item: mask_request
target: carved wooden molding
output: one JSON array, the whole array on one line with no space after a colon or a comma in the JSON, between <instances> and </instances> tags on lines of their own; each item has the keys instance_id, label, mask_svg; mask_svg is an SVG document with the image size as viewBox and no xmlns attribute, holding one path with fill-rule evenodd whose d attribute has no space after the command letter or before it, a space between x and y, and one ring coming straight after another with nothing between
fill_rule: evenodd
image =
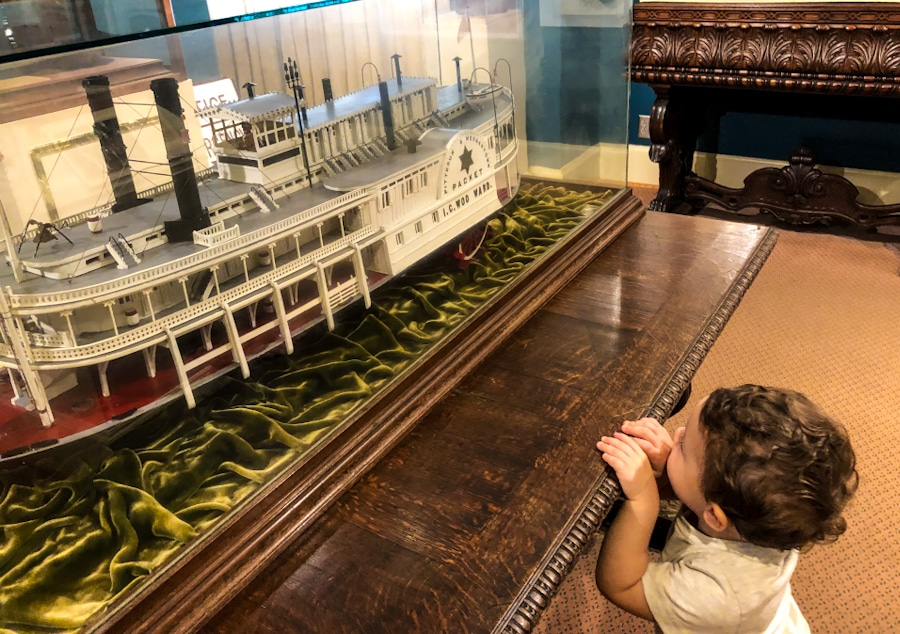
<instances>
[{"instance_id":1,"label":"carved wooden molding","mask_svg":"<svg viewBox=\"0 0 900 634\"><path fill-rule=\"evenodd\" d=\"M891 96L900 95L900 5L892 3L735 4L662 3L642 2L635 5L632 50L632 77L634 81L653 84L697 85Z\"/></svg>"},{"instance_id":2,"label":"carved wooden molding","mask_svg":"<svg viewBox=\"0 0 900 634\"><path fill-rule=\"evenodd\" d=\"M575 517L568 531L563 531L554 552L541 571L534 576L524 588L505 617L494 630L494 634L526 634L532 631L544 609L558 590L563 580L580 557L588 549L602 522L621 492L620 486L608 467L595 485L594 490ZM666 418L690 383L693 377L773 249L777 240L777 232L769 228L753 256L733 283L722 302L691 347L676 367L666 384L643 415L662 420Z\"/></svg>"},{"instance_id":3,"label":"carved wooden molding","mask_svg":"<svg viewBox=\"0 0 900 634\"><path fill-rule=\"evenodd\" d=\"M863 228L900 225L900 204L886 205L866 205L858 201L859 190L849 180L837 175L827 174L814 167L814 159L809 151L802 148L790 157L789 165L781 168L769 167L756 170L745 178L743 188L737 189L728 188L693 174L684 178L684 197L692 201L700 200L722 206L731 212L747 208L756 208L761 212L770 214L780 221L795 225L820 223L826 225L848 222Z\"/></svg>"}]
</instances>

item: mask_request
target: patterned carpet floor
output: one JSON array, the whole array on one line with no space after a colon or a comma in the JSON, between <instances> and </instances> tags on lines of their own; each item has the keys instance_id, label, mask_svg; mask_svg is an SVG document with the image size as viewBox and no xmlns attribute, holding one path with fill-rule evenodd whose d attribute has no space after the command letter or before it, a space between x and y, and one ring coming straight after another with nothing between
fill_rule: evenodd
<instances>
[{"instance_id":1,"label":"patterned carpet floor","mask_svg":"<svg viewBox=\"0 0 900 634\"><path fill-rule=\"evenodd\" d=\"M776 247L694 378L692 396L685 409L665 424L673 430L684 423L688 411L715 387L752 383L789 387L805 393L848 428L857 456L861 487L846 513L849 529L834 545L818 546L803 554L792 582L793 592L814 633L832 634L900 632L900 511L893 500L900 472L900 425L896 419L900 398L900 255L897 245L842 236L780 230ZM602 536L597 537L591 549L576 564L534 630L537 634L653 632L653 625L624 613L604 600L594 585L594 568Z\"/></svg>"}]
</instances>

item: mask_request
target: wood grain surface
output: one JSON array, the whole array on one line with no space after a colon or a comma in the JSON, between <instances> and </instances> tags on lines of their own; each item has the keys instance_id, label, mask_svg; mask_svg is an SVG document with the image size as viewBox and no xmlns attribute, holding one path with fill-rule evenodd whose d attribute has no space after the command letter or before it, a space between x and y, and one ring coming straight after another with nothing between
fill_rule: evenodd
<instances>
[{"instance_id":1,"label":"wood grain surface","mask_svg":"<svg viewBox=\"0 0 900 634\"><path fill-rule=\"evenodd\" d=\"M491 632L507 621L531 583L539 576L599 483L610 480L594 447L597 437L616 428L625 419L643 414L678 377L685 382L685 361L705 336L751 267L763 264L759 254L775 239L770 229L707 218L651 213L632 226L447 396L379 463L202 629L208 632Z\"/></svg>"}]
</instances>

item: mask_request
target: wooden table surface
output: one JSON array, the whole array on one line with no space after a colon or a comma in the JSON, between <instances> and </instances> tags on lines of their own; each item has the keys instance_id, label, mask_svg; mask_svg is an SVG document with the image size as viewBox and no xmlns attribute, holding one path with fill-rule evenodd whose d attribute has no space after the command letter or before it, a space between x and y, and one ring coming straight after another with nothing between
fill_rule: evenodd
<instances>
[{"instance_id":1,"label":"wooden table surface","mask_svg":"<svg viewBox=\"0 0 900 634\"><path fill-rule=\"evenodd\" d=\"M596 440L628 418L649 414L664 417L677 400L774 245L775 233L762 227L707 218L650 212L621 236L452 392L396 447L334 505L275 563L215 616L203 632L379 633L528 631L619 491L593 446Z\"/></svg>"}]
</instances>

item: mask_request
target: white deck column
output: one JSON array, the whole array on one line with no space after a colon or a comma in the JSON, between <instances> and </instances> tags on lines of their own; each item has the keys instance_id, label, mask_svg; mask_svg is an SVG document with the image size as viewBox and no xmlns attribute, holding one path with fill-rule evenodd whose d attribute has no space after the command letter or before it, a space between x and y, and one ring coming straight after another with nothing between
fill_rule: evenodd
<instances>
[{"instance_id":1,"label":"white deck column","mask_svg":"<svg viewBox=\"0 0 900 634\"><path fill-rule=\"evenodd\" d=\"M360 245L354 242L353 262L359 290L364 299L364 304L367 309L371 307L371 300L366 271L365 270Z\"/></svg>"},{"instance_id":2,"label":"white deck column","mask_svg":"<svg viewBox=\"0 0 900 634\"><path fill-rule=\"evenodd\" d=\"M101 390L102 397L109 397L110 395L107 373L109 361L103 361L97 364Z\"/></svg>"},{"instance_id":3,"label":"white deck column","mask_svg":"<svg viewBox=\"0 0 900 634\"><path fill-rule=\"evenodd\" d=\"M181 284L185 300L185 304L186 308L190 307L190 303L188 291L186 285L188 277L181 277L177 279Z\"/></svg>"},{"instance_id":4,"label":"white deck column","mask_svg":"<svg viewBox=\"0 0 900 634\"><path fill-rule=\"evenodd\" d=\"M147 307L150 313L151 321L155 321L156 317L155 312L152 301L152 290L149 289L142 291L145 296L146 302Z\"/></svg>"},{"instance_id":5,"label":"white deck column","mask_svg":"<svg viewBox=\"0 0 900 634\"><path fill-rule=\"evenodd\" d=\"M175 335L169 328L165 328L165 332L167 336L170 350L178 377L189 409L193 409L196 403L190 383Z\"/></svg>"},{"instance_id":6,"label":"white deck column","mask_svg":"<svg viewBox=\"0 0 900 634\"><path fill-rule=\"evenodd\" d=\"M142 350L142 352L148 377L155 378L157 373L156 366L156 344Z\"/></svg>"},{"instance_id":7,"label":"white deck column","mask_svg":"<svg viewBox=\"0 0 900 634\"><path fill-rule=\"evenodd\" d=\"M281 291L275 283L271 281L270 286L272 287L273 301L282 337L284 341L286 353L289 355L293 353L294 349L293 341L290 330L289 324Z\"/></svg>"},{"instance_id":8,"label":"white deck column","mask_svg":"<svg viewBox=\"0 0 900 634\"><path fill-rule=\"evenodd\" d=\"M111 300L104 303L104 304L108 309L111 319L114 332L116 336L120 335L116 321L114 309L115 301Z\"/></svg>"},{"instance_id":9,"label":"white deck column","mask_svg":"<svg viewBox=\"0 0 900 634\"><path fill-rule=\"evenodd\" d=\"M334 329L334 320L332 308L330 304L329 293L324 269L320 261L316 263L317 271L317 280L322 310L326 320L327 325L330 331Z\"/></svg>"},{"instance_id":10,"label":"white deck column","mask_svg":"<svg viewBox=\"0 0 900 634\"><path fill-rule=\"evenodd\" d=\"M72 341L72 345L77 345L77 342L75 334L73 325L71 319L73 312L71 311L65 311L60 314L65 318L67 325L68 331Z\"/></svg>"},{"instance_id":11,"label":"white deck column","mask_svg":"<svg viewBox=\"0 0 900 634\"><path fill-rule=\"evenodd\" d=\"M210 267L213 277L214 284L216 291L217 296L221 294L220 289L219 280L217 272L219 268L219 265L215 265Z\"/></svg>"},{"instance_id":12,"label":"white deck column","mask_svg":"<svg viewBox=\"0 0 900 634\"><path fill-rule=\"evenodd\" d=\"M0 288L0 313L9 342L13 349L14 356L23 379L24 386L28 393L31 401L39 415L43 426L48 427L55 421L39 373L31 366L31 356L27 340L27 334L21 319L12 317L5 292Z\"/></svg>"},{"instance_id":13,"label":"white deck column","mask_svg":"<svg viewBox=\"0 0 900 634\"><path fill-rule=\"evenodd\" d=\"M225 324L229 339L232 345L233 358L240 366L243 378L249 378L250 374L249 367L242 345L239 332L230 306L223 302L221 306L224 312Z\"/></svg>"}]
</instances>

